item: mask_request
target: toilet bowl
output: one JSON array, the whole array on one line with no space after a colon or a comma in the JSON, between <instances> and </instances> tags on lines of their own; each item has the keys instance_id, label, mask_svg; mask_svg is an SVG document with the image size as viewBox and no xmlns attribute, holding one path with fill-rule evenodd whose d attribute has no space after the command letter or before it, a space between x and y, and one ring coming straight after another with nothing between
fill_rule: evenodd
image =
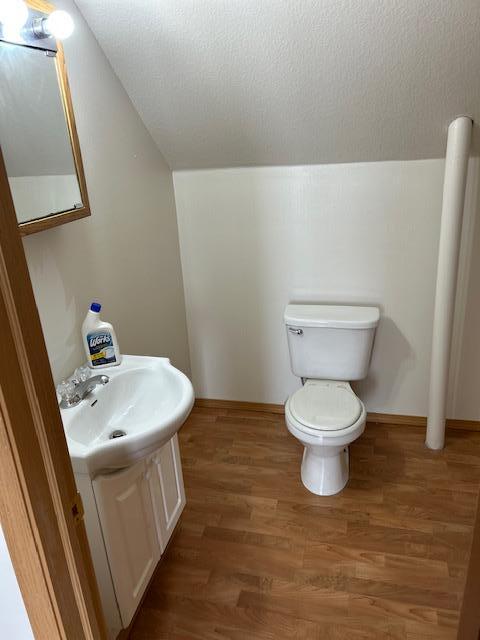
<instances>
[{"instance_id":1,"label":"toilet bowl","mask_svg":"<svg viewBox=\"0 0 480 640\"><path fill-rule=\"evenodd\" d=\"M286 307L284 315L292 372L304 382L303 386L289 397L285 406L286 428L305 446L301 466L301 478L305 487L314 494L331 495L340 492L348 482L349 472L349 456L348 445L360 436L365 429L366 413L364 405L351 388L350 381L365 379L368 373L375 334L380 315L377 307L366 307L292 304Z\"/></svg>"},{"instance_id":2,"label":"toilet bowl","mask_svg":"<svg viewBox=\"0 0 480 640\"><path fill-rule=\"evenodd\" d=\"M305 446L301 466L301 479L305 487L313 493L324 496L336 494L344 488L349 479L349 462L348 445L359 437L365 429L366 411L362 402L353 392L348 382L342 381L307 380L302 388L289 397L285 406L285 416L287 429Z\"/></svg>"}]
</instances>

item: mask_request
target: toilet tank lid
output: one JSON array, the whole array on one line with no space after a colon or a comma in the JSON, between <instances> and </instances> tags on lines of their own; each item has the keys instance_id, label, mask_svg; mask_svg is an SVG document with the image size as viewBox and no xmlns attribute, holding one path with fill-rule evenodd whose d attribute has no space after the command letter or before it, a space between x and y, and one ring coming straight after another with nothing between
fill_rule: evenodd
<instances>
[{"instance_id":1,"label":"toilet tank lid","mask_svg":"<svg viewBox=\"0 0 480 640\"><path fill-rule=\"evenodd\" d=\"M285 308L284 319L286 324L295 326L306 327L320 327L354 329L362 329L373 328L378 325L380 315L378 307L356 306L347 306L341 305L337 306L316 304L309 305L299 304L290 304Z\"/></svg>"}]
</instances>

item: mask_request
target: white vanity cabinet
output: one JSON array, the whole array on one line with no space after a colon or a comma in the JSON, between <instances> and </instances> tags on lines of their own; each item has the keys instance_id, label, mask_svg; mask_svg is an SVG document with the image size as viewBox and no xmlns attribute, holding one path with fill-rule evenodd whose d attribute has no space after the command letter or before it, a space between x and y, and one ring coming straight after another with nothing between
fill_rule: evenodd
<instances>
[{"instance_id":1,"label":"white vanity cabinet","mask_svg":"<svg viewBox=\"0 0 480 640\"><path fill-rule=\"evenodd\" d=\"M141 461L133 466L110 475L97 477L93 482L94 491L107 554L116 596L123 624L127 627L132 618L161 555L161 550L156 532L153 503L150 493L148 478L150 470L145 461Z\"/></svg>"},{"instance_id":2,"label":"white vanity cabinet","mask_svg":"<svg viewBox=\"0 0 480 640\"><path fill-rule=\"evenodd\" d=\"M77 484L85 505L85 521L110 638L115 638L119 631L129 625L160 558L166 547L185 504L185 496L177 434L159 450L130 467L108 474L98 476L92 480L77 477Z\"/></svg>"},{"instance_id":3,"label":"white vanity cabinet","mask_svg":"<svg viewBox=\"0 0 480 640\"><path fill-rule=\"evenodd\" d=\"M148 477L153 504L156 526L161 552L163 553L177 523L186 502L177 435L150 458Z\"/></svg>"}]
</instances>

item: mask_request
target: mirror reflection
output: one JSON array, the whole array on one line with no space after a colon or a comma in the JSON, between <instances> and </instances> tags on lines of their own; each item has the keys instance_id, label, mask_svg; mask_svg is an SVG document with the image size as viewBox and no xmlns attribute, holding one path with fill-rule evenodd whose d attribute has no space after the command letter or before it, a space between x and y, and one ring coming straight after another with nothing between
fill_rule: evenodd
<instances>
[{"instance_id":1,"label":"mirror reflection","mask_svg":"<svg viewBox=\"0 0 480 640\"><path fill-rule=\"evenodd\" d=\"M18 221L22 223L82 207L81 194L57 76L55 57L51 52L8 43L0 42L0 144L3 154Z\"/></svg>"}]
</instances>

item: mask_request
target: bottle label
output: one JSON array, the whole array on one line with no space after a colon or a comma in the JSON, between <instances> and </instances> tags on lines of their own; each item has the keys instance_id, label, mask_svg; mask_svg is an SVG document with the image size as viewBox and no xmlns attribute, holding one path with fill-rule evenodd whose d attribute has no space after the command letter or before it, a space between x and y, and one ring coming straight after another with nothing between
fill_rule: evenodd
<instances>
[{"instance_id":1,"label":"bottle label","mask_svg":"<svg viewBox=\"0 0 480 640\"><path fill-rule=\"evenodd\" d=\"M112 336L109 332L94 332L87 334L87 341L89 349L91 363L93 367L102 366L116 362L115 348L114 348Z\"/></svg>"}]
</instances>

